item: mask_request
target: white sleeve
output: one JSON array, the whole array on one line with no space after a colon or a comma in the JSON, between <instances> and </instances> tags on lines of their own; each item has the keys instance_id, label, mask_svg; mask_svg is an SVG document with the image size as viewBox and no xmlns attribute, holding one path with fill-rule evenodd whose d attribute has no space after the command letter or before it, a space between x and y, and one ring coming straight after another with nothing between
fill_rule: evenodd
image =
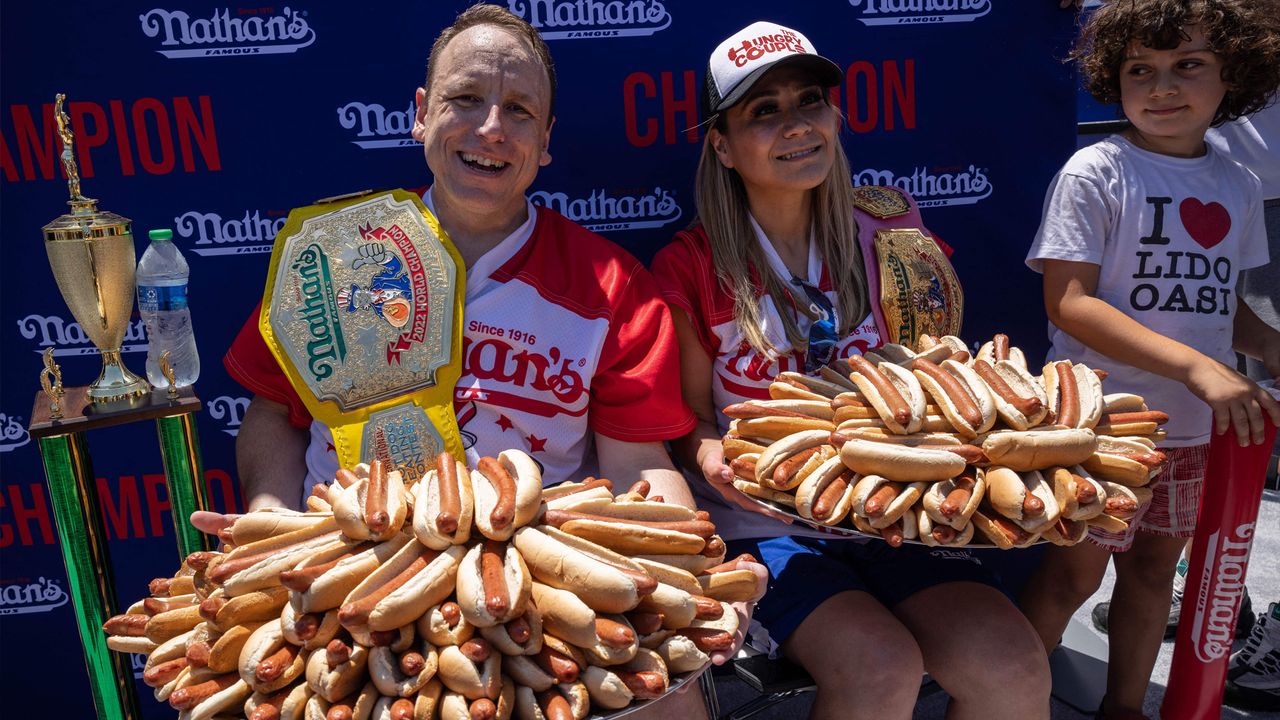
<instances>
[{"instance_id":1,"label":"white sleeve","mask_svg":"<svg viewBox=\"0 0 1280 720\"><path fill-rule=\"evenodd\" d=\"M1041 224L1025 261L1029 268L1039 273L1043 271L1043 259L1075 261L1101 265L1107 236L1113 220L1112 199L1095 179L1064 171L1055 177L1047 192Z\"/></svg>"}]
</instances>

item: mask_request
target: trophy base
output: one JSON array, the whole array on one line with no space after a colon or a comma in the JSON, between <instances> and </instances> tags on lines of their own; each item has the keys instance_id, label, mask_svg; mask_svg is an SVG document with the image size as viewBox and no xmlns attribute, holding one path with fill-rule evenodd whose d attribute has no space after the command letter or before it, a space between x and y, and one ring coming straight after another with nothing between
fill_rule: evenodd
<instances>
[{"instance_id":1,"label":"trophy base","mask_svg":"<svg viewBox=\"0 0 1280 720\"><path fill-rule=\"evenodd\" d=\"M128 370L123 364L118 350L102 351L103 368L97 380L87 389L87 395L94 404L113 403L126 400L132 402L149 394L151 390L149 382Z\"/></svg>"}]
</instances>

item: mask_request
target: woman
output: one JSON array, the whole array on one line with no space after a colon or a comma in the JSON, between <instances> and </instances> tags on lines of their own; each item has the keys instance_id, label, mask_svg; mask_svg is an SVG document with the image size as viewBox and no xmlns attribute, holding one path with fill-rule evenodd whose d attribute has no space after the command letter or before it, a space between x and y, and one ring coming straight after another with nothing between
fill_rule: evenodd
<instances>
[{"instance_id":1,"label":"woman","mask_svg":"<svg viewBox=\"0 0 1280 720\"><path fill-rule=\"evenodd\" d=\"M770 645L806 669L819 686L811 717L910 717L925 671L953 696L949 717L1048 717L1049 671L1042 646L1024 617L994 586L991 575L970 555L950 549L935 556L920 546L891 549L883 543L816 539L819 533L782 523L733 488L720 441L729 421L716 409L751 398L768 398L768 385L781 370L809 370L889 341L888 324L877 305L879 279L870 252L875 227L922 227L911 198L893 188L854 189L838 136L841 116L827 101L827 90L839 83L842 73L799 32L770 23L754 23L723 42L710 57L706 106L712 115L696 179L699 220L656 257L653 266L673 311L680 340L684 396L699 418L698 428L679 443L683 463L708 481L699 487L733 553L750 551L771 569L771 587L754 613Z\"/></svg>"}]
</instances>

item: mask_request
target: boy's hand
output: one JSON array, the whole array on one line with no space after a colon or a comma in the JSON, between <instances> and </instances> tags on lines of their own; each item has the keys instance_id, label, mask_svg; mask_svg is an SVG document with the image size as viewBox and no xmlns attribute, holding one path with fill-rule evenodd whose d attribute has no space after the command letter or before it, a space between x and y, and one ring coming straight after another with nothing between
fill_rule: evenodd
<instances>
[{"instance_id":1,"label":"boy's hand","mask_svg":"<svg viewBox=\"0 0 1280 720\"><path fill-rule=\"evenodd\" d=\"M1280 404L1268 393L1251 380L1225 365L1208 358L1204 358L1192 368L1186 383L1189 390L1209 405L1213 411L1216 435L1226 433L1229 426L1234 426L1240 447L1263 443L1265 427L1263 413L1268 415L1273 423L1280 425Z\"/></svg>"}]
</instances>

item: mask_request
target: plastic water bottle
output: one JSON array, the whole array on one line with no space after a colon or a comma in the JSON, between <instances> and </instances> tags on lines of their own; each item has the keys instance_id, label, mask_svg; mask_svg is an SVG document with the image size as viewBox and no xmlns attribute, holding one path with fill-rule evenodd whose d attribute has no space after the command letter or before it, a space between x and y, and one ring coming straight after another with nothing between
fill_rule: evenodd
<instances>
[{"instance_id":1,"label":"plastic water bottle","mask_svg":"<svg viewBox=\"0 0 1280 720\"><path fill-rule=\"evenodd\" d=\"M140 315L145 323L149 344L146 373L148 379L156 389L168 389L168 382L161 371L159 362L162 354L169 350L169 363L175 375L175 387L183 387L193 384L199 376L200 365L187 302L188 264L172 241L172 231L168 229L156 229L149 232L150 244L143 254L136 271L136 283Z\"/></svg>"}]
</instances>

